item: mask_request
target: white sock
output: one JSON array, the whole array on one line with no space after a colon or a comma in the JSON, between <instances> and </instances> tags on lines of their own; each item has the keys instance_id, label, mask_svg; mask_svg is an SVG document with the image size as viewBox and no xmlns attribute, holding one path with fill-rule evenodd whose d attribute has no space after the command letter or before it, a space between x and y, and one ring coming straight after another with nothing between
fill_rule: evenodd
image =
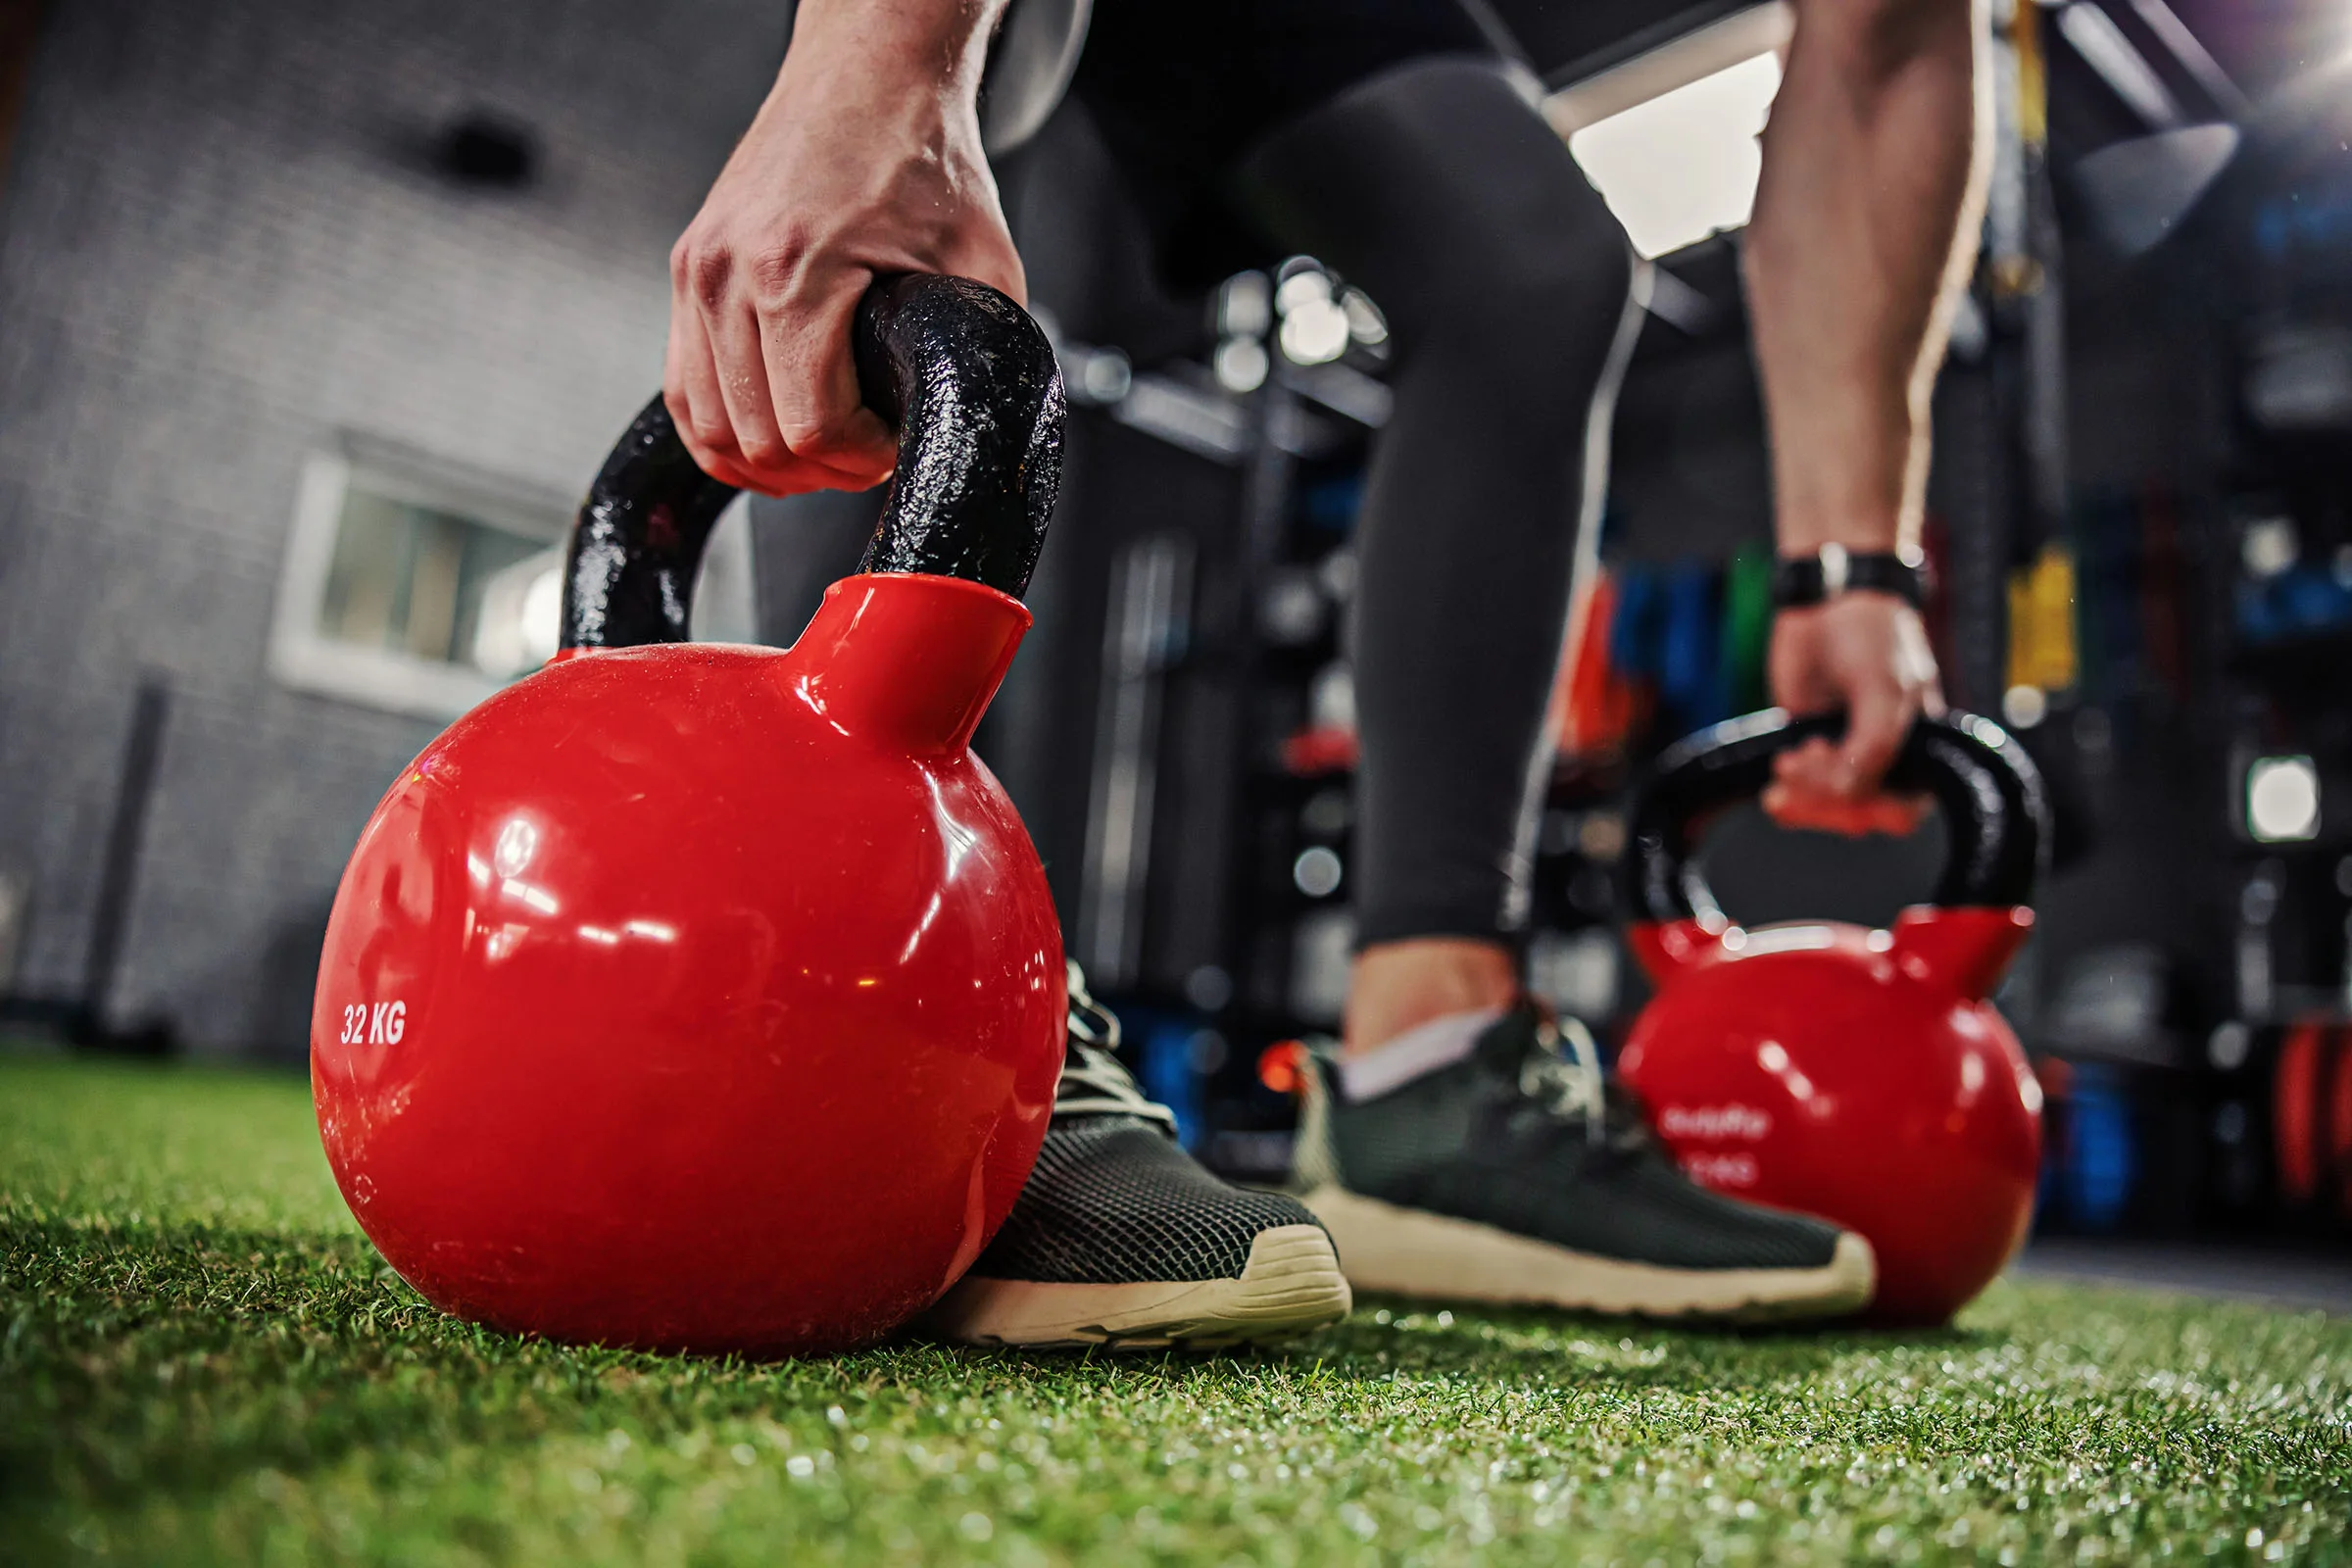
<instances>
[{"instance_id":1,"label":"white sock","mask_svg":"<svg viewBox=\"0 0 2352 1568\"><path fill-rule=\"evenodd\" d=\"M1386 1094L1425 1074L1459 1061L1469 1054L1478 1038L1508 1010L1499 1006L1445 1015L1412 1028L1366 1053L1343 1057L1339 1063L1340 1079L1347 1099L1354 1102Z\"/></svg>"}]
</instances>

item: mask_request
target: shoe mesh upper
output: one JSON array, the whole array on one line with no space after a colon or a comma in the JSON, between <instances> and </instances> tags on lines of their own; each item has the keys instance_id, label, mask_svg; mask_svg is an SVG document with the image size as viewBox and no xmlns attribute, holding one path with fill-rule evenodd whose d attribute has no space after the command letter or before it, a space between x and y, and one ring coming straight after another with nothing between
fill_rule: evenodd
<instances>
[{"instance_id":1,"label":"shoe mesh upper","mask_svg":"<svg viewBox=\"0 0 2352 1568\"><path fill-rule=\"evenodd\" d=\"M1275 1227L1317 1223L1304 1207L1288 1197L1233 1187L1206 1171L1155 1127L1129 1115L1056 1117L1031 1176L1005 1224L970 1271L974 1277L1053 1283L1135 1284L1239 1278L1257 1235Z\"/></svg>"},{"instance_id":2,"label":"shoe mesh upper","mask_svg":"<svg viewBox=\"0 0 2352 1568\"><path fill-rule=\"evenodd\" d=\"M1470 1057L1367 1101L1350 1104L1332 1094L1328 1068L1316 1073L1306 1132L1318 1144L1301 1162L1336 1176L1345 1189L1391 1203L1481 1223L1591 1255L1687 1269L1819 1268L1831 1262L1839 1232L1820 1220L1742 1202L1698 1186L1647 1133L1631 1104L1614 1089L1604 1124L1581 1114L1565 1115L1528 1089L1527 1062L1543 1050L1538 1014L1525 1006L1493 1025Z\"/></svg>"}]
</instances>

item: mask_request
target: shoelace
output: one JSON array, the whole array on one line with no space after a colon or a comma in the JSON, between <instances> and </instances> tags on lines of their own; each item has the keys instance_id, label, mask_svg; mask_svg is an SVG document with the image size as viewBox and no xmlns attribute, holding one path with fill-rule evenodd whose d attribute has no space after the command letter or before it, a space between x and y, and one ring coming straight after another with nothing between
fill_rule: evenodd
<instances>
[{"instance_id":1,"label":"shoelace","mask_svg":"<svg viewBox=\"0 0 2352 1568\"><path fill-rule=\"evenodd\" d=\"M1588 1145L1629 1151L1639 1147L1646 1137L1646 1122L1629 1095L1608 1078L1592 1036L1582 1024L1571 1018L1564 1026L1544 1016L1537 1025L1537 1047L1522 1062L1517 1080L1520 1092L1559 1121L1581 1122Z\"/></svg>"},{"instance_id":2,"label":"shoelace","mask_svg":"<svg viewBox=\"0 0 2352 1568\"><path fill-rule=\"evenodd\" d=\"M1124 1114L1157 1122L1172 1136L1178 1131L1174 1111L1147 1098L1113 1054L1121 1042L1118 1018L1091 997L1078 962L1067 959L1069 1044L1056 1091L1054 1114Z\"/></svg>"}]
</instances>

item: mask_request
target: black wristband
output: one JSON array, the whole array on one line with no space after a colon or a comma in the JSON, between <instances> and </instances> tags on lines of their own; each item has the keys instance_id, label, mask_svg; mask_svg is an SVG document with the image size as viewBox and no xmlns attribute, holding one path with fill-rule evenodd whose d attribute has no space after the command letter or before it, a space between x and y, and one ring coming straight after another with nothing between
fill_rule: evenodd
<instances>
[{"instance_id":1,"label":"black wristband","mask_svg":"<svg viewBox=\"0 0 2352 1568\"><path fill-rule=\"evenodd\" d=\"M1925 602L1925 584L1919 557L1915 551L1896 553L1853 553L1834 544L1823 547L1818 555L1777 561L1773 578L1773 598L1777 608L1799 608L1821 604L1843 593L1861 590L1890 593L1919 609Z\"/></svg>"}]
</instances>

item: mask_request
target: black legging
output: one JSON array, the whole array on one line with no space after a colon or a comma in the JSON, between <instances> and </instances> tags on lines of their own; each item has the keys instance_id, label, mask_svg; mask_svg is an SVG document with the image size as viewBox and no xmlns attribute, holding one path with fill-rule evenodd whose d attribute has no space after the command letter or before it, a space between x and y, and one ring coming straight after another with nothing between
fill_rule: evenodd
<instances>
[{"instance_id":1,"label":"black legging","mask_svg":"<svg viewBox=\"0 0 2352 1568\"><path fill-rule=\"evenodd\" d=\"M1479 26L1449 0L1101 0L1075 86L1166 246L1222 219L1270 258L1309 253L1367 290L1388 318L1395 346L1393 414L1377 441L1356 532L1360 573L1351 641L1362 746L1354 872L1359 945L1424 935L1513 939L1526 923L1531 832L1550 751L1544 720L1563 640L1580 521L1594 525L1608 405L1633 337L1632 256L1620 228Z\"/></svg>"},{"instance_id":2,"label":"black legging","mask_svg":"<svg viewBox=\"0 0 2352 1568\"><path fill-rule=\"evenodd\" d=\"M1527 921L1532 832L1552 749L1544 721L1563 641L1581 514L1596 511L1609 403L1640 318L1628 299L1633 258L1620 228L1558 139L1495 65L1452 57L1393 68L1273 133L1242 165L1236 189L1254 220L1287 246L1327 261L1380 303L1396 346L1394 412L1375 444L1357 533L1360 573L1351 647L1362 748L1354 868L1358 945L1428 935L1513 938Z\"/></svg>"}]
</instances>

